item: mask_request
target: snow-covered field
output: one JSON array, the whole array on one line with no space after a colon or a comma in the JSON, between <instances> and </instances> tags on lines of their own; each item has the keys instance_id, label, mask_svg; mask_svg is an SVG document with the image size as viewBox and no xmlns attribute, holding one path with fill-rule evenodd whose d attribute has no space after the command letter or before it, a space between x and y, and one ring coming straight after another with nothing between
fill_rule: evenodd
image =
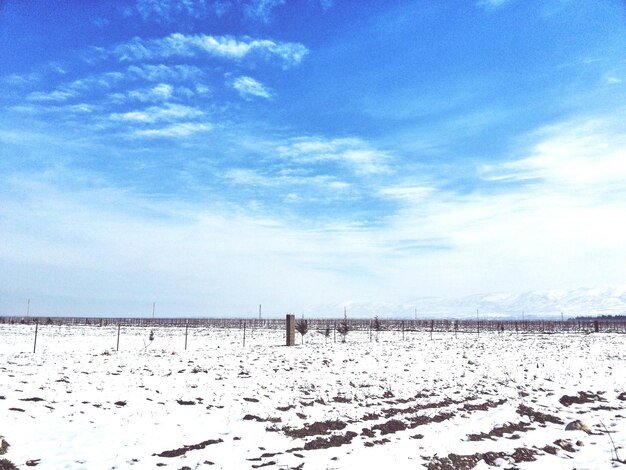
<instances>
[{"instance_id":1,"label":"snow-covered field","mask_svg":"<svg viewBox=\"0 0 626 470\"><path fill-rule=\"evenodd\" d=\"M35 464L38 469L188 468L351 469L375 468L412 469L516 468L525 469L599 469L626 466L613 461L615 446L621 459L626 456L626 335L608 334L573 335L445 334L411 333L380 332L379 343L366 332L349 332L346 344L310 331L303 346L286 348L283 331L247 330L245 348L241 330L190 329L186 351L184 330L177 328L156 329L151 343L148 328L122 328L119 353L115 350L117 327L40 326L36 353L32 354L34 326L0 325L0 434L9 445L4 457L20 468ZM578 430L566 430L566 426L577 419L583 423Z\"/></svg>"}]
</instances>

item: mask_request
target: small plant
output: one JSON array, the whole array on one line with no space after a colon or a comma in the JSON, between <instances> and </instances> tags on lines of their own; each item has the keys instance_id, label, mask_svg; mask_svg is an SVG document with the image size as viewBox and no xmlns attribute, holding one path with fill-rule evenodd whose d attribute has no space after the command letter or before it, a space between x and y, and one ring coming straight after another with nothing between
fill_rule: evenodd
<instances>
[{"instance_id":1,"label":"small plant","mask_svg":"<svg viewBox=\"0 0 626 470\"><path fill-rule=\"evenodd\" d=\"M320 330L317 332L325 336L325 342L327 342L329 337L330 337L331 331L331 329L329 325L327 325L324 330Z\"/></svg>"},{"instance_id":2,"label":"small plant","mask_svg":"<svg viewBox=\"0 0 626 470\"><path fill-rule=\"evenodd\" d=\"M298 321L297 320L295 328L297 332L301 334L301 339L303 345L304 343L304 337L308 331L308 321L304 319L302 319Z\"/></svg>"},{"instance_id":3,"label":"small plant","mask_svg":"<svg viewBox=\"0 0 626 470\"><path fill-rule=\"evenodd\" d=\"M346 337L350 330L350 328L348 324L347 317L346 313L344 311L344 318L336 328L337 332L342 336L342 342L346 343Z\"/></svg>"},{"instance_id":4,"label":"small plant","mask_svg":"<svg viewBox=\"0 0 626 470\"><path fill-rule=\"evenodd\" d=\"M604 429L610 440L612 446L611 453L612 458L613 462L626 463L626 460L622 460L620 459L618 454L617 447L614 442L610 433L610 432L602 421L600 421L600 423Z\"/></svg>"},{"instance_id":5,"label":"small plant","mask_svg":"<svg viewBox=\"0 0 626 470\"><path fill-rule=\"evenodd\" d=\"M5 440L3 436L0 436L0 455L6 454L7 451L10 446L8 442Z\"/></svg>"},{"instance_id":6,"label":"small plant","mask_svg":"<svg viewBox=\"0 0 626 470\"><path fill-rule=\"evenodd\" d=\"M151 343L154 339L154 330L151 330L149 336L149 340Z\"/></svg>"},{"instance_id":7,"label":"small plant","mask_svg":"<svg viewBox=\"0 0 626 470\"><path fill-rule=\"evenodd\" d=\"M380 341L379 340L379 332L381 331L382 327L382 325L378 317L379 316L375 316L374 321L372 327L375 332L376 330L376 342Z\"/></svg>"}]
</instances>

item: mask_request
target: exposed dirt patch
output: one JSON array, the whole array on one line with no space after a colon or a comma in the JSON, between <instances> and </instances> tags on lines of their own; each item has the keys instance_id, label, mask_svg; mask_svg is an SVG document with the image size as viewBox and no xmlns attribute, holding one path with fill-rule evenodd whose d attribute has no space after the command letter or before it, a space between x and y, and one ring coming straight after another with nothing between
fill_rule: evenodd
<instances>
[{"instance_id":1,"label":"exposed dirt patch","mask_svg":"<svg viewBox=\"0 0 626 470\"><path fill-rule=\"evenodd\" d=\"M252 464L252 468L258 468L270 466L276 465L276 462L274 461L270 461L263 464L253 465Z\"/></svg>"},{"instance_id":2,"label":"exposed dirt patch","mask_svg":"<svg viewBox=\"0 0 626 470\"><path fill-rule=\"evenodd\" d=\"M464 401L457 401L447 398L442 401L419 405L420 404L405 408L389 408L381 410L385 418L389 418L395 416L399 414L410 414L415 413L422 410L431 409L441 408L456 404L462 403Z\"/></svg>"},{"instance_id":3,"label":"exposed dirt patch","mask_svg":"<svg viewBox=\"0 0 626 470\"><path fill-rule=\"evenodd\" d=\"M272 417L262 418L256 415L255 415L248 414L243 417L243 420L247 420L261 422L279 423L283 420L279 417Z\"/></svg>"},{"instance_id":4,"label":"exposed dirt patch","mask_svg":"<svg viewBox=\"0 0 626 470\"><path fill-rule=\"evenodd\" d=\"M371 428L371 430L380 430L382 435L390 434L405 430L408 426L403 422L396 419L392 419L386 422L376 425Z\"/></svg>"},{"instance_id":5,"label":"exposed dirt patch","mask_svg":"<svg viewBox=\"0 0 626 470\"><path fill-rule=\"evenodd\" d=\"M334 447L338 447L346 444L350 444L353 439L357 436L357 432L349 431L342 435L333 435L328 438L318 437L312 441L305 443L304 450L311 450L324 449Z\"/></svg>"},{"instance_id":6,"label":"exposed dirt patch","mask_svg":"<svg viewBox=\"0 0 626 470\"><path fill-rule=\"evenodd\" d=\"M334 402L341 403L351 403L352 401L352 399L345 397L339 396L337 396L332 399Z\"/></svg>"},{"instance_id":7,"label":"exposed dirt patch","mask_svg":"<svg viewBox=\"0 0 626 470\"><path fill-rule=\"evenodd\" d=\"M482 403L478 404L474 404L468 403L464 404L461 410L466 411L487 411L491 409L501 405L507 402L505 398L497 401L489 401Z\"/></svg>"},{"instance_id":8,"label":"exposed dirt patch","mask_svg":"<svg viewBox=\"0 0 626 470\"><path fill-rule=\"evenodd\" d=\"M19 470L17 466L16 466L10 461L6 459L2 458L1 460L0 458L0 470Z\"/></svg>"},{"instance_id":9,"label":"exposed dirt patch","mask_svg":"<svg viewBox=\"0 0 626 470\"><path fill-rule=\"evenodd\" d=\"M382 438L384 439L370 441L364 443L364 446L368 447L372 447L375 445L383 445L390 442L390 440L386 438Z\"/></svg>"},{"instance_id":10,"label":"exposed dirt patch","mask_svg":"<svg viewBox=\"0 0 626 470\"><path fill-rule=\"evenodd\" d=\"M592 403L596 401L607 401L597 394L590 392L579 391L577 396L570 396L566 395L562 396L559 400L560 403L565 406L569 406L573 404L577 404Z\"/></svg>"},{"instance_id":11,"label":"exposed dirt patch","mask_svg":"<svg viewBox=\"0 0 626 470\"><path fill-rule=\"evenodd\" d=\"M306 426L302 428L290 428L286 427L282 429L283 433L288 436L294 438L301 438L319 435L324 435L329 434L330 431L343 430L348 424L339 420L329 420L322 422L316 422L311 425Z\"/></svg>"},{"instance_id":12,"label":"exposed dirt patch","mask_svg":"<svg viewBox=\"0 0 626 470\"><path fill-rule=\"evenodd\" d=\"M519 415L524 416L528 416L533 422L537 422L543 424L547 422L558 424L563 424L563 421L559 418L555 416L542 413L535 410L525 405L520 405L516 411Z\"/></svg>"},{"instance_id":13,"label":"exposed dirt patch","mask_svg":"<svg viewBox=\"0 0 626 470\"><path fill-rule=\"evenodd\" d=\"M531 427L528 423L522 422L517 423L508 423L504 425L495 427L488 433L473 434L469 434L466 438L470 441L481 441L486 439L495 440L494 438L500 438L507 434L513 434L516 432L526 432L535 428Z\"/></svg>"},{"instance_id":14,"label":"exposed dirt patch","mask_svg":"<svg viewBox=\"0 0 626 470\"><path fill-rule=\"evenodd\" d=\"M31 402L35 402L44 401L44 399L39 397L31 397L33 398L28 398L20 399L20 401Z\"/></svg>"},{"instance_id":15,"label":"exposed dirt patch","mask_svg":"<svg viewBox=\"0 0 626 470\"><path fill-rule=\"evenodd\" d=\"M175 401L180 405L188 406L197 404L195 402L191 400L184 400L180 399Z\"/></svg>"},{"instance_id":16,"label":"exposed dirt patch","mask_svg":"<svg viewBox=\"0 0 626 470\"><path fill-rule=\"evenodd\" d=\"M482 460L490 466L495 465L495 461L500 458L512 458L516 463L534 461L537 453L534 449L523 448L517 448L513 454L507 454L503 452L490 452L467 455L450 454L446 457L432 457L426 466L429 470L471 470Z\"/></svg>"},{"instance_id":17,"label":"exposed dirt patch","mask_svg":"<svg viewBox=\"0 0 626 470\"><path fill-rule=\"evenodd\" d=\"M193 450L198 450L203 449L209 445L217 444L223 442L222 438L215 440L210 440L204 441L198 444L190 445L186 445L180 448L166 451L164 451L158 454L153 454L161 457L168 457L166 458L177 457L183 455L187 452Z\"/></svg>"}]
</instances>

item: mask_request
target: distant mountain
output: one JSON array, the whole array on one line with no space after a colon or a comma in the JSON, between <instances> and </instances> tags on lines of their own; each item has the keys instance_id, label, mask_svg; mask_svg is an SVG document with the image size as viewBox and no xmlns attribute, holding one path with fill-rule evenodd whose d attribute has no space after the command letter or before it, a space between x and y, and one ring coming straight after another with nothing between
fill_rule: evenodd
<instances>
[{"instance_id":1,"label":"distant mountain","mask_svg":"<svg viewBox=\"0 0 626 470\"><path fill-rule=\"evenodd\" d=\"M626 285L598 288L582 288L571 290L549 290L520 293L500 293L480 294L457 298L444 298L434 297L420 298L400 304L388 303L373 303L347 302L329 308L341 313L345 306L350 317L372 317L377 315L381 318L415 318L417 313L417 318L475 318L477 309L481 318L509 318L520 319L523 313L525 318L551 318L560 319L562 311L565 319L581 316L617 315L626 314ZM329 310L328 306L323 310Z\"/></svg>"}]
</instances>

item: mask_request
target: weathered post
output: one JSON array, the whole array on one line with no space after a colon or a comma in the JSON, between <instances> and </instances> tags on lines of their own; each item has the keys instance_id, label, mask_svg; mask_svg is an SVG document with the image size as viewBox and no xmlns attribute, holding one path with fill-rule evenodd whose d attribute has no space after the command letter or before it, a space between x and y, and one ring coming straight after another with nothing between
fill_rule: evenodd
<instances>
[{"instance_id":1,"label":"weathered post","mask_svg":"<svg viewBox=\"0 0 626 470\"><path fill-rule=\"evenodd\" d=\"M295 346L295 326L296 322L294 314L286 314L286 346Z\"/></svg>"},{"instance_id":2,"label":"weathered post","mask_svg":"<svg viewBox=\"0 0 626 470\"><path fill-rule=\"evenodd\" d=\"M246 323L244 319L243 326L243 347L245 347L246 331Z\"/></svg>"},{"instance_id":3,"label":"weathered post","mask_svg":"<svg viewBox=\"0 0 626 470\"><path fill-rule=\"evenodd\" d=\"M117 351L119 351L119 341L120 335L121 323L118 323L117 340L116 352Z\"/></svg>"},{"instance_id":4,"label":"weathered post","mask_svg":"<svg viewBox=\"0 0 626 470\"><path fill-rule=\"evenodd\" d=\"M34 342L33 353L37 352L36 351L37 340L38 326L38 321L36 321L36 325L35 332Z\"/></svg>"},{"instance_id":5,"label":"weathered post","mask_svg":"<svg viewBox=\"0 0 626 470\"><path fill-rule=\"evenodd\" d=\"M185 350L187 350L187 346L188 330L188 320L185 326Z\"/></svg>"},{"instance_id":6,"label":"weathered post","mask_svg":"<svg viewBox=\"0 0 626 470\"><path fill-rule=\"evenodd\" d=\"M594 320L594 332L598 333L599 331L599 324L598 320Z\"/></svg>"}]
</instances>

